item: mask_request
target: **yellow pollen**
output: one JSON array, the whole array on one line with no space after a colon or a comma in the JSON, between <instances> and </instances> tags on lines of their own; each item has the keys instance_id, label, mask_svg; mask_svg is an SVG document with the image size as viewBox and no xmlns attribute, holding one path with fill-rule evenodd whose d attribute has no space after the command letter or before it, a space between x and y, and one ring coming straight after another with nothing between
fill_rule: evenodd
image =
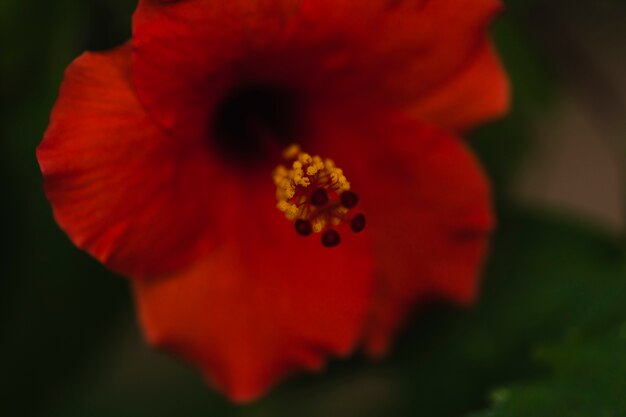
<instances>
[{"instance_id":1,"label":"yellow pollen","mask_svg":"<svg viewBox=\"0 0 626 417\"><path fill-rule=\"evenodd\" d=\"M350 213L352 206L348 209L342 205L342 194L350 190L350 184L342 170L336 166L333 160L311 155L302 151L298 145L292 145L283 151L283 156L289 164L277 166L273 173L273 178L276 188L277 208L284 213L288 220L296 222L296 229L304 223L306 229L302 229L298 232L305 235L311 232L320 233L330 228L335 228L346 222L351 223ZM309 232L306 231L307 223L310 227Z\"/></svg>"},{"instance_id":2,"label":"yellow pollen","mask_svg":"<svg viewBox=\"0 0 626 417\"><path fill-rule=\"evenodd\" d=\"M292 144L283 151L283 158L286 160L292 160L297 158L301 151L300 146L296 144Z\"/></svg>"}]
</instances>

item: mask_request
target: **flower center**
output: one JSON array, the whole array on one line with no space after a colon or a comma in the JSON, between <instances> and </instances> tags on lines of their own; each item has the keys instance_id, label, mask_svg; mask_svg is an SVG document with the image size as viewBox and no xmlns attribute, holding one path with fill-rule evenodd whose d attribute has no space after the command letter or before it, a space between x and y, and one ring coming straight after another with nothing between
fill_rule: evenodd
<instances>
[{"instance_id":1,"label":"flower center","mask_svg":"<svg viewBox=\"0 0 626 417\"><path fill-rule=\"evenodd\" d=\"M322 233L321 242L325 247L334 247L340 244L341 237L336 228L345 223L349 224L354 233L359 233L363 231L366 225L366 217L361 213L352 216L351 212L359 203L358 195L350 190L350 184L340 168L336 167L332 160L310 155L301 151L298 145L292 145L283 152L283 157L291 163L291 168L280 164L274 171L273 176L276 187L277 207L280 211L284 212L287 219L294 222L295 231L302 236L308 236L314 233Z\"/></svg>"},{"instance_id":2,"label":"flower center","mask_svg":"<svg viewBox=\"0 0 626 417\"><path fill-rule=\"evenodd\" d=\"M225 156L246 163L260 161L267 157L271 151L278 152L290 143L295 133L296 124L295 115L295 99L293 95L278 87L262 84L250 84L234 90L223 99L216 109L213 120L213 131L217 147Z\"/></svg>"}]
</instances>

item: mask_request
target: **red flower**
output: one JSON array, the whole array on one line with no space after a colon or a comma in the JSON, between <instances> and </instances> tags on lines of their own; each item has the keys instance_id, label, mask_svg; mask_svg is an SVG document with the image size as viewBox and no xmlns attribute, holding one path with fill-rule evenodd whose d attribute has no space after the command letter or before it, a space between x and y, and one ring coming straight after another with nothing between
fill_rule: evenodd
<instances>
[{"instance_id":1,"label":"red flower","mask_svg":"<svg viewBox=\"0 0 626 417\"><path fill-rule=\"evenodd\" d=\"M74 242L116 272L132 278L142 325L150 343L176 353L199 367L213 384L236 400L253 399L294 369L318 370L329 355L347 355L359 342L374 356L384 353L394 333L414 306L427 297L441 297L465 304L474 300L478 275L492 223L488 185L477 163L455 134L507 110L508 84L485 31L500 6L497 0L369 0L360 2L337 0L178 0L141 0L134 18L132 42L109 52L84 54L69 67L48 130L37 153L56 220ZM276 189L271 177L281 150L295 141L308 151L331 158L342 168L360 202L350 211L338 202L344 189L328 189L311 204L312 190L301 185L292 201L282 193L283 208L305 236L315 229L338 230L342 243L331 249L321 244L318 236L301 237L276 207ZM288 205L306 199L308 212L290 212Z\"/></svg>"}]
</instances>

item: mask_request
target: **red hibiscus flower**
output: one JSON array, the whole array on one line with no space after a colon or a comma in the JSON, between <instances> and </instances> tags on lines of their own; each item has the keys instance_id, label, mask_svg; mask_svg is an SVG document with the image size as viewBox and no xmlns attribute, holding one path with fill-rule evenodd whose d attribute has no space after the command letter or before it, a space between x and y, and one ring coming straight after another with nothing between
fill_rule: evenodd
<instances>
[{"instance_id":1,"label":"red hibiscus flower","mask_svg":"<svg viewBox=\"0 0 626 417\"><path fill-rule=\"evenodd\" d=\"M394 333L414 306L429 296L467 304L475 298L478 274L492 225L489 188L478 164L456 135L482 121L504 113L508 103L508 85L486 31L500 7L498 0L275 0L261 1L239 0L141 0L133 20L133 41L110 52L84 54L69 67L47 133L37 153L55 218L74 243L113 270L132 279L141 324L150 343L175 353L200 368L212 384L236 400L254 399L283 377L298 369L318 370L328 356L349 354L360 343L372 356L384 353ZM309 155L288 147L297 142Z\"/></svg>"}]
</instances>

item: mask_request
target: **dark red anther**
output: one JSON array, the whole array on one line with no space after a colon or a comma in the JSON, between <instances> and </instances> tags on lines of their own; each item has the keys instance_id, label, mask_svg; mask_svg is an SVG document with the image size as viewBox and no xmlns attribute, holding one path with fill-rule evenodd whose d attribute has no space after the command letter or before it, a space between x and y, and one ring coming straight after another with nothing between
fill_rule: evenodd
<instances>
[{"instance_id":1,"label":"dark red anther","mask_svg":"<svg viewBox=\"0 0 626 417\"><path fill-rule=\"evenodd\" d=\"M329 248L335 247L339 245L341 241L341 238L338 232L334 230L330 229L323 233L321 240L322 245Z\"/></svg>"},{"instance_id":2,"label":"dark red anther","mask_svg":"<svg viewBox=\"0 0 626 417\"><path fill-rule=\"evenodd\" d=\"M342 206L349 209L353 208L358 204L359 200L358 195L355 193L350 191L346 191L342 193L340 197Z\"/></svg>"},{"instance_id":3,"label":"dark red anther","mask_svg":"<svg viewBox=\"0 0 626 417\"><path fill-rule=\"evenodd\" d=\"M316 189L311 195L310 201L313 206L318 206L316 207L324 206L329 200L328 194L327 193L324 189L320 188Z\"/></svg>"},{"instance_id":4,"label":"dark red anther","mask_svg":"<svg viewBox=\"0 0 626 417\"><path fill-rule=\"evenodd\" d=\"M311 235L313 231L311 223L309 221L301 219L298 219L294 224L296 232L300 235L303 236L307 236Z\"/></svg>"},{"instance_id":5,"label":"dark red anther","mask_svg":"<svg viewBox=\"0 0 626 417\"><path fill-rule=\"evenodd\" d=\"M366 218L364 214L360 213L355 216L351 221L350 225L353 232L358 233L362 232L365 228L366 226Z\"/></svg>"}]
</instances>

